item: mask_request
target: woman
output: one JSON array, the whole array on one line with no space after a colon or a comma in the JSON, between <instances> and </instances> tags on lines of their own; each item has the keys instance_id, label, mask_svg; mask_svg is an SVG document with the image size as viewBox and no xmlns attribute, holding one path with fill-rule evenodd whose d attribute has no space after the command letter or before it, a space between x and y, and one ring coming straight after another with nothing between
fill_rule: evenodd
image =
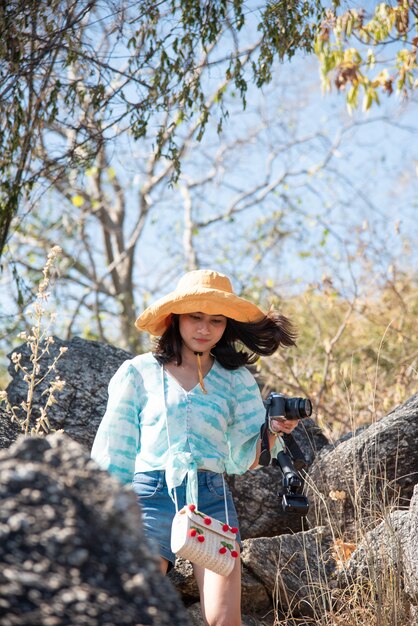
<instances>
[{"instance_id":1,"label":"woman","mask_svg":"<svg viewBox=\"0 0 418 626\"><path fill-rule=\"evenodd\" d=\"M124 362L110 382L108 406L93 444L92 457L126 484L132 482L142 508L145 532L159 551L163 574L174 564L175 557L170 548L171 525L176 509L192 503L209 516L225 522L225 504L231 526L239 527L231 492L226 487L226 503L223 479L224 473L240 474L257 467L260 450L260 427L265 417L265 409L256 381L245 366L254 362L262 355L270 355L281 345L294 346L294 334L289 320L272 312L266 314L256 305L234 294L228 277L211 270L195 270L184 275L175 290L145 310L136 321L137 328L158 337L155 351ZM194 564L194 573L199 587L203 617L208 626L240 626L241 567L238 557L231 574L225 577ZM291 433L299 420L271 421L269 445L275 455L283 446L279 432ZM238 532L236 550L239 554L240 540Z\"/></svg>"}]
</instances>

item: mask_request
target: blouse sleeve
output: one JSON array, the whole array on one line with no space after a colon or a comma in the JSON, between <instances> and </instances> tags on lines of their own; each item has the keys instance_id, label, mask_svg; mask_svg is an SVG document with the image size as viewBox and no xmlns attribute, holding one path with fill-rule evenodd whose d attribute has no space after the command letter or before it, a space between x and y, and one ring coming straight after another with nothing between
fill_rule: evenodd
<instances>
[{"instance_id":1,"label":"blouse sleeve","mask_svg":"<svg viewBox=\"0 0 418 626\"><path fill-rule=\"evenodd\" d=\"M243 367L239 372L235 384L235 406L233 418L228 430L229 458L226 464L226 472L230 474L242 474L253 464L256 456L256 448L260 433L261 426L264 422L266 412L258 385L250 372ZM275 455L284 447L280 437L277 437L271 452Z\"/></svg>"},{"instance_id":2,"label":"blouse sleeve","mask_svg":"<svg viewBox=\"0 0 418 626\"><path fill-rule=\"evenodd\" d=\"M123 483L129 483L132 479L134 472L136 455L140 444L140 436L139 415L144 398L144 389L142 379L136 368L131 365L129 361L125 361L116 372L110 381L108 389L109 397L106 411L95 437L92 448L91 456L102 468L107 470Z\"/></svg>"}]
</instances>

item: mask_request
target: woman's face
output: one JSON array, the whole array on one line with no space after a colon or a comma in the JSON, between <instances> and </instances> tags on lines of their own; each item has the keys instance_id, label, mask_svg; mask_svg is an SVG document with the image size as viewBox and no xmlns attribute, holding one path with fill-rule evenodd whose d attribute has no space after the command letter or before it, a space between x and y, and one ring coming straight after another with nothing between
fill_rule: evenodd
<instances>
[{"instance_id":1,"label":"woman's face","mask_svg":"<svg viewBox=\"0 0 418 626\"><path fill-rule=\"evenodd\" d=\"M222 315L211 315L199 312L186 314L179 314L179 331L185 346L194 352L208 353L217 343L221 338L225 330L227 321L226 317Z\"/></svg>"}]
</instances>

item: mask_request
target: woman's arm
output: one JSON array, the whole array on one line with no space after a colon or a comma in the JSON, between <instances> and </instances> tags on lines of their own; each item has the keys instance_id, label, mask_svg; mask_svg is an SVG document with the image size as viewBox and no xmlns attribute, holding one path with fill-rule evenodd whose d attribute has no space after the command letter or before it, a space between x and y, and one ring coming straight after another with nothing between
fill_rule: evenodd
<instances>
[{"instance_id":1,"label":"woman's arm","mask_svg":"<svg viewBox=\"0 0 418 626\"><path fill-rule=\"evenodd\" d=\"M91 456L103 469L107 470L125 484L131 482L134 472L136 454L139 448L140 434L139 415L141 404L141 396L143 388L142 379L136 368L131 365L129 361L125 361L116 372L109 383L107 408L96 434L91 451Z\"/></svg>"}]
</instances>

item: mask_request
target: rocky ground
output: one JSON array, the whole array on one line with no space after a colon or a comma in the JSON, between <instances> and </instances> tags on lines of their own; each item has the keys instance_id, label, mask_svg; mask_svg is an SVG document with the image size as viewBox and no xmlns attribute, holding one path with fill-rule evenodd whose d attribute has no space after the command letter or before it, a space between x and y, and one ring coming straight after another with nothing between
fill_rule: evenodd
<instances>
[{"instance_id":1,"label":"rocky ground","mask_svg":"<svg viewBox=\"0 0 418 626\"><path fill-rule=\"evenodd\" d=\"M56 341L50 357L64 344L70 349L58 364L59 375L67 382L50 416L53 427L66 431L41 438L18 438L19 430L4 412L0 412L0 550L0 624L4 626L23 625L28 626L173 624L203 626L191 564L180 559L169 577L160 576L158 562L143 536L140 511L133 493L97 467L89 457L90 447L106 404L108 380L121 362L131 355L109 346L76 338L69 342ZM417 626L418 541L417 537L418 505L417 481L418 473L418 394L380 420L331 446L313 422L304 419L295 435L308 460L307 491L311 506L307 519L283 513L276 493L282 480L279 469L272 467L227 478L237 503L244 541L242 554L243 582L243 626L272 626L276 614L282 617L281 625L317 624L326 610L337 610L351 584L367 586L374 571L395 573L407 621L392 626ZM7 394L16 406L25 396L25 385L20 374L15 372ZM337 548L351 546L342 560ZM355 533L361 511L362 536ZM35 409L44 388L41 384L35 400ZM23 359L30 358L22 345Z\"/></svg>"}]
</instances>

